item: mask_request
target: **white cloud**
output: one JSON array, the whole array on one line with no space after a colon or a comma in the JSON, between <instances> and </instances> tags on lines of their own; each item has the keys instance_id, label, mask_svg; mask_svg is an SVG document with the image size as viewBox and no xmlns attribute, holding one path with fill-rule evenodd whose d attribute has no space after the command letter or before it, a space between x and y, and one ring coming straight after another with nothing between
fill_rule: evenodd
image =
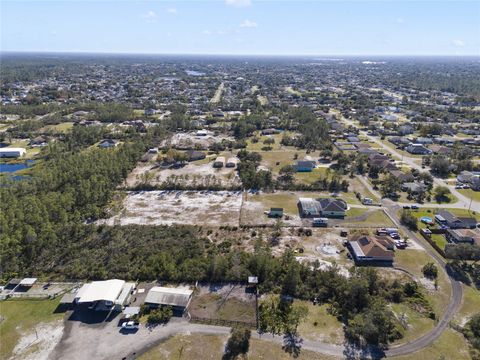
<instances>
[{"instance_id":1,"label":"white cloud","mask_svg":"<svg viewBox=\"0 0 480 360\"><path fill-rule=\"evenodd\" d=\"M178 13L176 8L169 8L165 11L170 14L174 14L174 15Z\"/></svg>"},{"instance_id":2,"label":"white cloud","mask_svg":"<svg viewBox=\"0 0 480 360\"><path fill-rule=\"evenodd\" d=\"M256 22L245 19L240 25L241 28L254 28L258 27L258 24Z\"/></svg>"},{"instance_id":3,"label":"white cloud","mask_svg":"<svg viewBox=\"0 0 480 360\"><path fill-rule=\"evenodd\" d=\"M209 30L203 30L202 33L204 35L210 35L213 33Z\"/></svg>"},{"instance_id":4,"label":"white cloud","mask_svg":"<svg viewBox=\"0 0 480 360\"><path fill-rule=\"evenodd\" d=\"M153 11L151 10L141 16L146 22L150 22L150 23L158 21L157 20L157 14Z\"/></svg>"},{"instance_id":5,"label":"white cloud","mask_svg":"<svg viewBox=\"0 0 480 360\"><path fill-rule=\"evenodd\" d=\"M452 41L452 44L457 47L464 47L466 44L463 40L457 39Z\"/></svg>"},{"instance_id":6,"label":"white cloud","mask_svg":"<svg viewBox=\"0 0 480 360\"><path fill-rule=\"evenodd\" d=\"M251 0L225 0L225 4L230 6L239 7L246 7L251 5Z\"/></svg>"},{"instance_id":7,"label":"white cloud","mask_svg":"<svg viewBox=\"0 0 480 360\"><path fill-rule=\"evenodd\" d=\"M406 21L402 18L397 18L396 21L398 24L402 24Z\"/></svg>"}]
</instances>

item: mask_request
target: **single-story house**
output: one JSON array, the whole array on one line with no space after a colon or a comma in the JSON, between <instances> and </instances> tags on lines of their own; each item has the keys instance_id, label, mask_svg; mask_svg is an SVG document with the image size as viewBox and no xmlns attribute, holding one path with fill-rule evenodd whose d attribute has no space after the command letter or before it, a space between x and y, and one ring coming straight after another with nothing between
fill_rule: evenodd
<instances>
[{"instance_id":1,"label":"single-story house","mask_svg":"<svg viewBox=\"0 0 480 360\"><path fill-rule=\"evenodd\" d=\"M389 173L393 176L398 179L403 183L408 182L412 182L415 180L414 176L410 173L406 173L401 170L395 169L389 169Z\"/></svg>"},{"instance_id":2,"label":"single-story house","mask_svg":"<svg viewBox=\"0 0 480 360\"><path fill-rule=\"evenodd\" d=\"M413 194L417 194L424 193L427 189L427 188L423 183L415 182L406 182L401 185L401 190Z\"/></svg>"},{"instance_id":3,"label":"single-story house","mask_svg":"<svg viewBox=\"0 0 480 360\"><path fill-rule=\"evenodd\" d=\"M180 288L175 288L155 286L150 289L145 299L145 304L153 308L165 306L171 306L176 314L182 315L188 307L192 296L193 291L188 289Z\"/></svg>"},{"instance_id":4,"label":"single-story house","mask_svg":"<svg viewBox=\"0 0 480 360\"><path fill-rule=\"evenodd\" d=\"M360 263L380 263L388 265L392 265L394 258L394 242L390 238L386 237L362 235L358 235L351 238L348 242L347 246L355 262Z\"/></svg>"},{"instance_id":5,"label":"single-story house","mask_svg":"<svg viewBox=\"0 0 480 360\"><path fill-rule=\"evenodd\" d=\"M480 232L476 229L448 229L445 234L445 238L449 241L456 243L467 243L480 245Z\"/></svg>"},{"instance_id":6,"label":"single-story house","mask_svg":"<svg viewBox=\"0 0 480 360\"><path fill-rule=\"evenodd\" d=\"M320 217L321 213L320 204L315 199L311 198L299 198L298 204L297 205L299 209L300 216L303 217Z\"/></svg>"},{"instance_id":7,"label":"single-story house","mask_svg":"<svg viewBox=\"0 0 480 360\"><path fill-rule=\"evenodd\" d=\"M109 148L116 147L118 144L119 143L118 140L110 139L105 139L101 141L98 146L101 148Z\"/></svg>"},{"instance_id":8,"label":"single-story house","mask_svg":"<svg viewBox=\"0 0 480 360\"><path fill-rule=\"evenodd\" d=\"M325 198L317 200L319 203L321 212L321 216L326 217L334 217L343 218L348 207L346 202L344 200L331 198Z\"/></svg>"},{"instance_id":9,"label":"single-story house","mask_svg":"<svg viewBox=\"0 0 480 360\"><path fill-rule=\"evenodd\" d=\"M412 154L423 155L431 154L433 152L421 144L416 143L412 143L406 147L405 150L406 151Z\"/></svg>"},{"instance_id":10,"label":"single-story house","mask_svg":"<svg viewBox=\"0 0 480 360\"><path fill-rule=\"evenodd\" d=\"M6 148L0 148L0 157L3 158L16 158L24 156L26 153L26 149L24 148L4 147Z\"/></svg>"},{"instance_id":11,"label":"single-story house","mask_svg":"<svg viewBox=\"0 0 480 360\"><path fill-rule=\"evenodd\" d=\"M476 228L477 222L475 218L471 217L458 217L446 210L439 210L435 217L435 220L442 225L446 226L451 229L472 229Z\"/></svg>"},{"instance_id":12,"label":"single-story house","mask_svg":"<svg viewBox=\"0 0 480 360\"><path fill-rule=\"evenodd\" d=\"M31 139L29 145L33 147L43 147L47 145L48 143L48 138L45 136L41 135L39 136L38 136L33 139Z\"/></svg>"},{"instance_id":13,"label":"single-story house","mask_svg":"<svg viewBox=\"0 0 480 360\"><path fill-rule=\"evenodd\" d=\"M312 172L315 167L315 161L305 160L299 160L293 166L297 173L298 172Z\"/></svg>"}]
</instances>

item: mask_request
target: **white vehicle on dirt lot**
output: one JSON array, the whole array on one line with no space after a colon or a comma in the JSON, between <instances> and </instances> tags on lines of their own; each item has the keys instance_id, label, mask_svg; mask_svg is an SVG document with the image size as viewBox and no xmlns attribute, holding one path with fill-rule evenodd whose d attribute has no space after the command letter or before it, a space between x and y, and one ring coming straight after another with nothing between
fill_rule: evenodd
<instances>
[{"instance_id":1,"label":"white vehicle on dirt lot","mask_svg":"<svg viewBox=\"0 0 480 360\"><path fill-rule=\"evenodd\" d=\"M140 328L139 327L139 322L137 321L129 321L122 323L121 327L123 328L121 329L131 330Z\"/></svg>"}]
</instances>

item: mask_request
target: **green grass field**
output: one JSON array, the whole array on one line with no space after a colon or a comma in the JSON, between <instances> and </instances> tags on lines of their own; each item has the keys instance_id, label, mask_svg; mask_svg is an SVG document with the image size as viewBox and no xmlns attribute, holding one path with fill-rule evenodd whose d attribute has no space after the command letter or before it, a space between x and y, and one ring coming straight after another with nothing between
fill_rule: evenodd
<instances>
[{"instance_id":1,"label":"green grass field","mask_svg":"<svg viewBox=\"0 0 480 360\"><path fill-rule=\"evenodd\" d=\"M44 131L48 131L49 130L55 132L61 133L65 133L71 130L73 126L73 122L65 122L55 125L49 125L45 126L42 130Z\"/></svg>"},{"instance_id":2,"label":"green grass field","mask_svg":"<svg viewBox=\"0 0 480 360\"><path fill-rule=\"evenodd\" d=\"M470 199L472 199L475 201L476 201L480 202L480 191L474 191L471 189L461 189L463 190L458 190L460 193L464 195Z\"/></svg>"},{"instance_id":3,"label":"green grass field","mask_svg":"<svg viewBox=\"0 0 480 360\"><path fill-rule=\"evenodd\" d=\"M33 300L29 299L13 300L9 300L0 302L0 315L3 319L0 323L0 358L5 359L9 358L15 346L19 340L21 333L32 329L39 323L49 322L61 319L64 313L53 313L59 304L60 298L53 300Z\"/></svg>"},{"instance_id":4,"label":"green grass field","mask_svg":"<svg viewBox=\"0 0 480 360\"><path fill-rule=\"evenodd\" d=\"M343 326L341 322L337 320L337 318L329 314L327 310L328 305L313 305L312 302L296 300L295 303L307 306L308 310L308 315L298 327L299 334L307 339L339 344L340 344L344 341L343 330Z\"/></svg>"},{"instance_id":5,"label":"green grass field","mask_svg":"<svg viewBox=\"0 0 480 360\"><path fill-rule=\"evenodd\" d=\"M422 267L427 263L432 261L431 257L423 250L406 249L404 250L399 250L395 252L395 265L404 268L414 275L418 279L423 278ZM451 289L448 279L444 272L439 270L439 275L437 280L438 284L438 290L431 290L430 292L426 292L426 297L429 301L437 315L443 313L449 301Z\"/></svg>"},{"instance_id":6,"label":"green grass field","mask_svg":"<svg viewBox=\"0 0 480 360\"><path fill-rule=\"evenodd\" d=\"M466 360L471 359L468 350L468 346L463 336L454 330L446 329L442 334L432 345L419 351L409 355L396 357L392 357L391 359L398 360L434 360L445 359Z\"/></svg>"}]
</instances>

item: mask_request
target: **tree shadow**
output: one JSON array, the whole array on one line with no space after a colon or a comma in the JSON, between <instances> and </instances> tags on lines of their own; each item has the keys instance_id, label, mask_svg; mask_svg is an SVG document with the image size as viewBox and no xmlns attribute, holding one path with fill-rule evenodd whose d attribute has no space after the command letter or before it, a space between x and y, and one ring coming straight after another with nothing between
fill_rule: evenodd
<instances>
[{"instance_id":1,"label":"tree shadow","mask_svg":"<svg viewBox=\"0 0 480 360\"><path fill-rule=\"evenodd\" d=\"M303 343L303 339L299 337L297 333L293 333L289 332L284 335L283 340L283 344L282 349L287 353L293 357L296 358L300 355L302 343Z\"/></svg>"},{"instance_id":2,"label":"tree shadow","mask_svg":"<svg viewBox=\"0 0 480 360\"><path fill-rule=\"evenodd\" d=\"M377 360L382 359L386 357L386 355L384 351L378 347L374 346L364 346L354 343L346 341L344 344L344 353L345 359L350 360L368 359Z\"/></svg>"}]
</instances>

